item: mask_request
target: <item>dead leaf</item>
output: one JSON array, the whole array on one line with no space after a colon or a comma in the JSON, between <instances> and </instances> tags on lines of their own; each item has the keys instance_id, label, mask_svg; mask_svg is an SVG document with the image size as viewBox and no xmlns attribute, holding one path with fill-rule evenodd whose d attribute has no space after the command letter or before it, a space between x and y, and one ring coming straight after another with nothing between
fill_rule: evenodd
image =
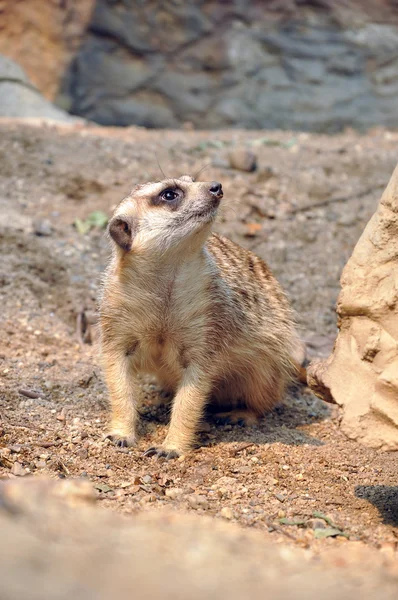
<instances>
[{"instance_id":1,"label":"dead leaf","mask_svg":"<svg viewBox=\"0 0 398 600\"><path fill-rule=\"evenodd\" d=\"M280 524L284 525L295 526L299 526L304 525L306 521L303 519L296 519L280 518L279 521Z\"/></svg>"},{"instance_id":2,"label":"dead leaf","mask_svg":"<svg viewBox=\"0 0 398 600\"><path fill-rule=\"evenodd\" d=\"M346 533L337 528L331 527L323 529L324 528L318 528L314 530L314 537L317 539L325 539L323 538L342 536L348 538L350 536Z\"/></svg>"},{"instance_id":3,"label":"dead leaf","mask_svg":"<svg viewBox=\"0 0 398 600\"><path fill-rule=\"evenodd\" d=\"M325 521L331 528L335 528L338 529L338 528L327 515L325 515L322 513L318 511L314 511L313 513L313 517L321 519Z\"/></svg>"}]
</instances>

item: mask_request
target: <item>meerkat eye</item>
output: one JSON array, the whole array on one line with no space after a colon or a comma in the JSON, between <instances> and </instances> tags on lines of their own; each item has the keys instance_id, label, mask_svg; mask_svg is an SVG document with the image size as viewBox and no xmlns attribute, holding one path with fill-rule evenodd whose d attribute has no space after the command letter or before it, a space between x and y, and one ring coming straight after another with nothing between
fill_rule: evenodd
<instances>
[{"instance_id":1,"label":"meerkat eye","mask_svg":"<svg viewBox=\"0 0 398 600\"><path fill-rule=\"evenodd\" d=\"M167 202L171 202L175 200L178 196L178 194L176 191L169 189L167 189L162 192L161 191L160 197Z\"/></svg>"}]
</instances>

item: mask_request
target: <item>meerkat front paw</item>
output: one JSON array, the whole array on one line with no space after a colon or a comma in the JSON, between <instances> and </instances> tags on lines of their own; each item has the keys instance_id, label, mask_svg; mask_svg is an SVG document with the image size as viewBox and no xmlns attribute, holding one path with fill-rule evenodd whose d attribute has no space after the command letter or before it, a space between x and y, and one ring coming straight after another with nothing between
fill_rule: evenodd
<instances>
[{"instance_id":1,"label":"meerkat front paw","mask_svg":"<svg viewBox=\"0 0 398 600\"><path fill-rule=\"evenodd\" d=\"M104 436L104 439L108 439L112 441L116 446L123 448L134 446L136 443L136 439L135 435L124 435L118 432L110 432Z\"/></svg>"},{"instance_id":2,"label":"meerkat front paw","mask_svg":"<svg viewBox=\"0 0 398 600\"><path fill-rule=\"evenodd\" d=\"M183 454L183 453L176 449L169 449L162 446L158 447L151 447L144 452L144 456L155 456L164 458L168 460L177 458Z\"/></svg>"}]
</instances>

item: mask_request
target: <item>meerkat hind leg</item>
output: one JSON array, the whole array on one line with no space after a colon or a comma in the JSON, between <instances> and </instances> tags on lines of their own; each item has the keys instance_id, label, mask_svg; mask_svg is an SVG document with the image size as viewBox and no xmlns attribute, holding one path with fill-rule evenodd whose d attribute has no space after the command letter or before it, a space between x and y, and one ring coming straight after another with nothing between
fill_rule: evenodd
<instances>
[{"instance_id":1,"label":"meerkat hind leg","mask_svg":"<svg viewBox=\"0 0 398 600\"><path fill-rule=\"evenodd\" d=\"M240 425L243 427L249 427L257 424L259 419L259 415L249 409L239 408L235 408L229 411L217 412L210 416L218 425Z\"/></svg>"},{"instance_id":2,"label":"meerkat hind leg","mask_svg":"<svg viewBox=\"0 0 398 600\"><path fill-rule=\"evenodd\" d=\"M256 410L247 403L245 398L248 384L243 378L228 377L218 382L216 387L213 391L210 402L207 407L206 416L212 421L219 425L224 425L228 424L246 426L251 426L256 424L263 411Z\"/></svg>"},{"instance_id":3,"label":"meerkat hind leg","mask_svg":"<svg viewBox=\"0 0 398 600\"><path fill-rule=\"evenodd\" d=\"M235 408L229 411L217 412L211 415L212 420L214 420L217 424L222 425L227 424L245 426L253 426L258 424L259 419L259 415L249 409L239 408Z\"/></svg>"}]
</instances>

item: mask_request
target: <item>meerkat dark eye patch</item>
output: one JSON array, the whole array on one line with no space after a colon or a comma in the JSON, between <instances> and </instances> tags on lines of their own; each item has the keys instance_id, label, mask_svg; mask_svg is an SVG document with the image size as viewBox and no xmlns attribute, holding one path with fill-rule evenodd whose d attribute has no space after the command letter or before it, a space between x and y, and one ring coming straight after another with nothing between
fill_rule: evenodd
<instances>
[{"instance_id":1,"label":"meerkat dark eye patch","mask_svg":"<svg viewBox=\"0 0 398 600\"><path fill-rule=\"evenodd\" d=\"M184 194L180 188L176 187L170 187L165 189L152 199L152 205L157 206L167 206L172 210L176 210L179 206L183 198Z\"/></svg>"},{"instance_id":2,"label":"meerkat dark eye patch","mask_svg":"<svg viewBox=\"0 0 398 600\"><path fill-rule=\"evenodd\" d=\"M131 249L133 239L135 233L134 228L128 220L118 217L114 217L109 224L109 234L112 238L123 250L128 251Z\"/></svg>"}]
</instances>

